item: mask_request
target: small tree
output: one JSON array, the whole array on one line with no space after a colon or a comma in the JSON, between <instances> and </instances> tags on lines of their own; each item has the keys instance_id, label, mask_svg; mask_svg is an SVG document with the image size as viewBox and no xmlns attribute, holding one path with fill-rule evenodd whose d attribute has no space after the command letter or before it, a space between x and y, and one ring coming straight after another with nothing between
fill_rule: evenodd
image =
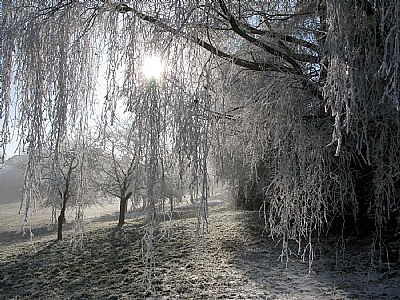
<instances>
[{"instance_id":1,"label":"small tree","mask_svg":"<svg viewBox=\"0 0 400 300\"><path fill-rule=\"evenodd\" d=\"M125 222L126 213L128 206L128 201L131 197L133 193L135 180L135 175L138 168L138 162L135 148L129 137L129 129L125 125L117 124L114 129L113 133L106 133L103 148L98 147L95 151L99 153L93 160L93 166L100 172L95 174L92 178L94 185L101 189L106 194L117 197L120 201L118 228L122 227Z\"/></svg>"},{"instance_id":2,"label":"small tree","mask_svg":"<svg viewBox=\"0 0 400 300\"><path fill-rule=\"evenodd\" d=\"M122 227L125 222L125 214L127 210L127 205L128 201L132 195L133 191L132 187L133 177L135 169L135 156L130 157L130 161L127 167L124 167L124 164L119 162L116 156L115 151L114 145L111 152L112 158L112 168L111 172L107 172L108 178L112 181L104 185L106 192L119 198L120 200L120 205L118 227Z\"/></svg>"},{"instance_id":3,"label":"small tree","mask_svg":"<svg viewBox=\"0 0 400 300\"><path fill-rule=\"evenodd\" d=\"M49 158L46 153L43 157L40 163L41 174L40 191L42 205L52 208L52 222L57 223L57 240L63 240L63 226L66 222L66 210L75 206L79 211L77 211L77 221L80 222L82 217L81 209L83 208L83 204L82 200L85 199L85 204L94 203L98 202L97 197L92 197L95 193L94 189L86 184L86 178L93 168L87 166L86 156L82 152L87 151L80 148L77 140L72 141L65 139L61 144L59 155L53 159Z\"/></svg>"},{"instance_id":4,"label":"small tree","mask_svg":"<svg viewBox=\"0 0 400 300\"><path fill-rule=\"evenodd\" d=\"M57 220L57 240L62 240L63 236L62 234L63 226L66 222L65 211L66 213L67 204L68 200L73 196L73 188L74 172L77 166L76 163L76 159L72 152L69 158L64 167L60 166L59 170L61 177L59 183L58 191L61 201L61 208L60 213Z\"/></svg>"}]
</instances>

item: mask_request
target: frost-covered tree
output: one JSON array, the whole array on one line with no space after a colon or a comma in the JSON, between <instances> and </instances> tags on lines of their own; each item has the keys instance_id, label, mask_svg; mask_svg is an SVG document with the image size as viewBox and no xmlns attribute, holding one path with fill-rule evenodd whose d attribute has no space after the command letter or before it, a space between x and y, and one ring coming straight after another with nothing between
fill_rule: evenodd
<instances>
[{"instance_id":1,"label":"frost-covered tree","mask_svg":"<svg viewBox=\"0 0 400 300\"><path fill-rule=\"evenodd\" d=\"M58 191L61 202L60 213L57 219L57 240L62 240L63 234L62 236L63 230L63 224L66 223L66 217L65 215L68 202L69 199L74 196L73 192L74 186L73 188L73 183L74 172L77 166L76 165L75 158L73 153L71 153L67 162L66 166L60 166L58 170L61 178L58 178L59 184Z\"/></svg>"},{"instance_id":2,"label":"frost-covered tree","mask_svg":"<svg viewBox=\"0 0 400 300\"><path fill-rule=\"evenodd\" d=\"M57 240L63 240L63 226L67 221L66 214L67 210L72 210L76 209L78 225L81 220L79 220L82 216L84 206L100 202L94 195L98 194L92 185L86 184L86 179L80 178L82 170L86 173L84 177L89 177L90 174L95 171L92 165L88 162L86 158L82 158L79 153L79 142L70 137L65 139L62 143L61 151L58 157L52 157L45 148L39 166L39 193L38 198L40 206L45 207L51 207L52 211L51 221L57 224ZM90 197L83 205L79 205L78 201ZM78 162L78 157L81 157L80 164Z\"/></svg>"},{"instance_id":3,"label":"frost-covered tree","mask_svg":"<svg viewBox=\"0 0 400 300\"><path fill-rule=\"evenodd\" d=\"M244 207L259 208L263 203L268 221L267 225L273 235L281 235L285 239L301 239L328 228L337 217L344 218L344 226L368 233L375 230L377 239L398 227L399 195L398 159L399 143L398 110L397 106L399 85L397 72L398 50L398 1L381 2L375 1L270 1L264 4L264 12L251 14L252 21L235 29L235 23L240 24L238 15L234 14L229 22L233 31L244 30L249 34L246 40L256 42L255 37L295 59L301 70L301 75L281 69L274 72L243 72L242 68L225 67L225 74L231 75L226 79L225 122L219 125L224 133L223 140L217 140L221 153L219 161L224 160L221 175L227 177L236 185L240 197L239 204ZM249 49L248 43L238 46L238 53L259 61L268 57L262 45ZM353 214L353 221L345 214ZM287 60L284 66L291 66ZM284 57L277 62L285 62Z\"/></svg>"},{"instance_id":4,"label":"frost-covered tree","mask_svg":"<svg viewBox=\"0 0 400 300\"><path fill-rule=\"evenodd\" d=\"M137 186L141 183L141 167L139 162L137 153L139 144L135 142L135 137L133 136L130 124L123 124L120 122L116 122L107 131L102 142L94 149L92 149L91 164L96 171L91 174L91 180L97 188L107 195L119 198L120 203L118 227L122 227L125 222L125 215L128 208L128 202Z\"/></svg>"},{"instance_id":5,"label":"frost-covered tree","mask_svg":"<svg viewBox=\"0 0 400 300\"><path fill-rule=\"evenodd\" d=\"M263 202L271 234L283 235L284 239L300 239L313 236L311 232L325 230L337 216L345 217L348 212L354 215L354 221L346 219L345 227L354 229L354 224L367 232L376 229L376 237L380 239L384 231L396 230L399 207L398 170L399 133L398 96L398 43L398 1L381 2L375 1L272 1L265 3L261 14L250 9L241 11L252 11L250 22L234 13L228 21L234 32L246 31L240 37L258 47L248 48L249 43L241 44L237 53L251 57L255 60L272 59L266 47L275 47L288 57L279 59L277 63L284 63L276 72L243 73L241 68L230 68L227 83L225 124L219 126L226 128L224 140L219 142L223 161L222 175L229 174L230 180L238 186L241 205L259 208ZM299 66L299 73L286 69L295 63Z\"/></svg>"},{"instance_id":6,"label":"frost-covered tree","mask_svg":"<svg viewBox=\"0 0 400 300\"><path fill-rule=\"evenodd\" d=\"M351 210L357 223L368 214L372 214L378 238L393 225L399 206L398 186L400 170L398 157L400 132L398 112L399 94L399 1L360 0L268 1L207 0L203 1L115 1L109 0L53 1L3 0L2 62L2 94L0 107L3 119L2 144L9 138L9 107L16 101L20 111L19 132L31 155L26 190L35 189L35 163L40 157L43 140L53 140L52 153L59 153L59 143L69 126L86 130L86 116L90 114L100 57L107 56L107 93L105 98L103 119L105 126L113 121L117 101L123 99L128 110L135 115L141 149L140 153L145 164L148 199L154 200L154 186L160 173L160 162L168 145L180 158L189 160L195 188L201 196L199 215L206 229L207 211L207 175L209 155L220 156L217 162L223 176L229 170L229 178L244 194L261 197L271 234L283 237L284 245L290 238L299 241L325 229L335 217ZM143 78L141 67L144 56L159 53L167 67L161 79L154 85ZM11 81L15 81L15 95L11 97ZM123 74L123 83L118 81L119 74ZM368 187L361 186L367 180Z\"/></svg>"}]
</instances>

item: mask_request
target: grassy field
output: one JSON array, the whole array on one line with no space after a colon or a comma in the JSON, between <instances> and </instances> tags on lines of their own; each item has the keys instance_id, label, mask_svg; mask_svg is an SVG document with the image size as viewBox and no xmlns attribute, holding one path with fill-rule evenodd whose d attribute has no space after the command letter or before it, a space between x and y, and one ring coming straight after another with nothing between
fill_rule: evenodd
<instances>
[{"instance_id":1,"label":"grassy field","mask_svg":"<svg viewBox=\"0 0 400 300\"><path fill-rule=\"evenodd\" d=\"M142 253L142 240L146 226L142 217L131 218L121 230L116 231L118 202L105 208L93 208L87 211L86 231L82 247L73 248L70 243L73 230L72 224L66 226L66 240L55 243L56 232L47 228L49 217L48 212L42 210L36 217L33 240L15 233L11 228L19 223L15 209L17 204L1 205L0 250L0 299L303 299L400 299L400 278L399 265L392 265L390 270L372 267L368 258L370 241L348 240L345 249L339 247L336 239L332 238L322 241L317 246L316 256L310 274L308 262L303 262L300 256L292 255L288 262L279 260L281 252L280 244L263 235L263 222L256 213L230 210L228 205L214 199L209 218L209 233L199 240L195 232L195 208L191 206L179 208L174 221L162 221L155 235L155 269L149 288Z\"/></svg>"}]
</instances>

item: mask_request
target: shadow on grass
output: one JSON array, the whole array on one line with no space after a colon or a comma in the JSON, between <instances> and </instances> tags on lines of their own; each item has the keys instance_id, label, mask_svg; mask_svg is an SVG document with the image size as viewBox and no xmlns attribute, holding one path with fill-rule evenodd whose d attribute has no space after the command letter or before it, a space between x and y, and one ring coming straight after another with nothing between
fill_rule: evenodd
<instances>
[{"instance_id":1,"label":"shadow on grass","mask_svg":"<svg viewBox=\"0 0 400 300\"><path fill-rule=\"evenodd\" d=\"M370 241L365 240L349 239L345 245L338 243L340 236L329 236L313 241L315 249L315 254L310 273L309 257L307 251L303 261L302 252L298 253L298 243L288 244L292 254L287 258L282 248L282 242L263 235L264 222L257 212L244 212L234 216L236 234L229 234L221 243L222 249L230 254L230 264L258 286L262 286L270 292L263 297L271 297L284 293L290 298L301 295L308 299L400 299L400 264L393 264L390 272L382 273L380 269L374 269L369 258Z\"/></svg>"},{"instance_id":2,"label":"shadow on grass","mask_svg":"<svg viewBox=\"0 0 400 300\"><path fill-rule=\"evenodd\" d=\"M23 233L23 230L10 231L0 231L0 240L3 245L11 245L17 243L23 242L27 242L31 240L31 233L32 231L33 238L38 237L42 238L43 237L48 237L54 235L54 238L56 238L57 231L56 230L56 225L49 226L44 224L43 226L37 227L32 228L30 233L30 228L25 228ZM64 232L70 230L73 228L73 224L69 223L63 225Z\"/></svg>"},{"instance_id":3,"label":"shadow on grass","mask_svg":"<svg viewBox=\"0 0 400 300\"><path fill-rule=\"evenodd\" d=\"M0 299L100 299L142 299L152 295L154 299L168 298L173 299L267 299L288 298L301 299L391 299L393 295L400 295L398 278L379 277L361 262L360 252L365 245L353 241L354 245L349 245L348 254L351 259L345 264L337 265L335 261L335 249L325 246L314 262L314 273L308 274L308 262L302 262L300 257L295 255L291 256L286 269L286 263L278 260L281 253L281 244L263 235L264 222L256 212L234 212L212 213L219 208L216 204L211 210L209 239L207 235L203 241L206 247L198 246L202 243L195 236L195 219L191 219L197 212L196 207L179 208L173 216L178 221L162 222L149 242L154 245L155 263L155 276L151 281L156 294L148 294L144 280L145 266L143 255L146 251L146 242L143 238L147 226L142 218L130 220L120 229L116 231L117 221L110 216L112 222L107 223L105 218L92 222L85 233L85 239L82 247L73 248L69 240L40 244L36 252L20 254L0 261ZM376 285L381 289L374 292L369 290ZM198 254L199 247L203 253Z\"/></svg>"},{"instance_id":4,"label":"shadow on grass","mask_svg":"<svg viewBox=\"0 0 400 300\"><path fill-rule=\"evenodd\" d=\"M85 234L85 239L82 247L73 248L69 240L48 242L38 246L36 252L21 254L0 262L0 299L94 299L141 299L146 297L146 286L143 281L145 268L143 257L143 239L145 227L144 223L137 221L127 223L117 231L114 223L94 223ZM189 237L190 233L179 229L173 239L162 238L162 232L155 231L155 237L151 241L155 246L155 253L157 257L157 269L159 275L167 271L171 263L178 264L182 261L186 261L193 250ZM158 278L153 278L154 283L159 285Z\"/></svg>"}]
</instances>

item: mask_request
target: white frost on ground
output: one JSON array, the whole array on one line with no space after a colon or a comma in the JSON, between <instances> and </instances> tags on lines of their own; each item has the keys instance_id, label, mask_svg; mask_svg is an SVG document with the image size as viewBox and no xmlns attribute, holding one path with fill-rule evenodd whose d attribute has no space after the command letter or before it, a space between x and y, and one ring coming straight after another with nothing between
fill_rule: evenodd
<instances>
[{"instance_id":1,"label":"white frost on ground","mask_svg":"<svg viewBox=\"0 0 400 300\"><path fill-rule=\"evenodd\" d=\"M155 239L156 251L156 262L155 277L152 281L152 291L145 290L143 283L143 263L141 251L144 227L142 218L131 219L119 232L114 230L117 223L116 207L109 206L109 212L98 219L94 217L87 224L84 248L72 251L68 238L60 243L54 243L55 233L38 228L35 240L31 242L0 228L0 299L302 299L400 299L400 279L399 264L391 266L391 270L371 267L368 256L370 241L348 240L345 249L338 247L337 239L328 238L319 244L311 274L308 274L308 262L302 262L300 257L292 256L286 269L286 263L278 260L280 249L276 242L262 235L263 223L258 217L258 213L233 211L217 201L210 211L209 232L202 241L195 236L195 212L193 207L180 208L175 216L177 220L161 223ZM66 236L71 235L71 227L66 226Z\"/></svg>"}]
</instances>

